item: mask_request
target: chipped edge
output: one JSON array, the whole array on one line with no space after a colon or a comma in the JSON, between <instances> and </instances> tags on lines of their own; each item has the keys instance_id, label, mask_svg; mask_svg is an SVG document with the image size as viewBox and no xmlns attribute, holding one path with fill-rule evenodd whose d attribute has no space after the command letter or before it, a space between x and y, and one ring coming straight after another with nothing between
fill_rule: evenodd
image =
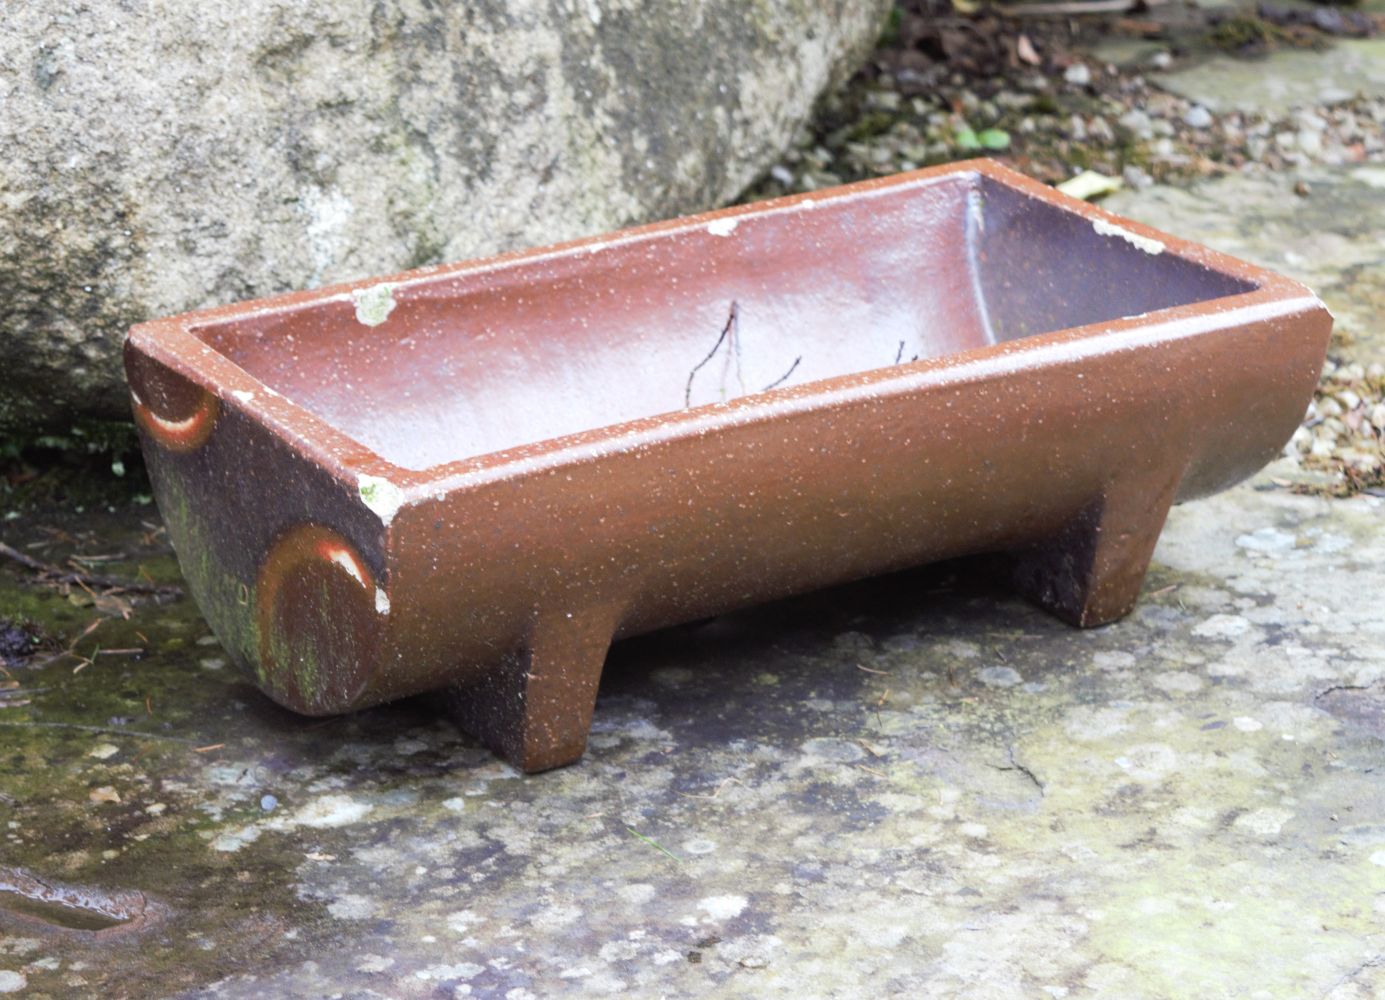
<instances>
[{"instance_id":1,"label":"chipped edge","mask_svg":"<svg viewBox=\"0 0 1385 1000\"><path fill-rule=\"evenodd\" d=\"M724 237L729 237L739 225L739 219L734 217L716 219L708 223L705 228L708 233L715 236Z\"/></svg>"},{"instance_id":2,"label":"chipped edge","mask_svg":"<svg viewBox=\"0 0 1385 1000\"><path fill-rule=\"evenodd\" d=\"M358 494L363 504L380 518L383 525L388 526L404 503L405 497L403 490L386 479L361 473L358 477Z\"/></svg>"},{"instance_id":3,"label":"chipped edge","mask_svg":"<svg viewBox=\"0 0 1385 1000\"><path fill-rule=\"evenodd\" d=\"M1158 240L1140 235L1103 219L1095 219L1092 224L1095 231L1100 235L1118 237L1126 241L1137 248L1150 255L1157 255L1163 253L1166 249L1165 244Z\"/></svg>"}]
</instances>

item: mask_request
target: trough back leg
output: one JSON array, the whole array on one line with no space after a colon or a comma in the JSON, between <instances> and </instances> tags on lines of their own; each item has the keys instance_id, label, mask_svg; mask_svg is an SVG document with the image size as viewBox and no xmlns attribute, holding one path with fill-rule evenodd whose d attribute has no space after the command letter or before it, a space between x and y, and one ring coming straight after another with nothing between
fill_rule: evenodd
<instances>
[{"instance_id":1,"label":"trough back leg","mask_svg":"<svg viewBox=\"0 0 1385 1000\"><path fill-rule=\"evenodd\" d=\"M1083 628L1105 625L1127 615L1136 603L1156 543L1176 493L1180 472L1158 475L1144 475L1108 485L1103 494L1076 513L1054 537L1017 555L1012 578L1017 589L1027 598L1063 620Z\"/></svg>"},{"instance_id":2,"label":"trough back leg","mask_svg":"<svg viewBox=\"0 0 1385 1000\"><path fill-rule=\"evenodd\" d=\"M600 610L583 612L554 612L537 614L523 645L474 681L455 685L448 690L449 707L460 725L517 769L532 773L574 763L584 754L603 665L616 627L613 614Z\"/></svg>"}]
</instances>

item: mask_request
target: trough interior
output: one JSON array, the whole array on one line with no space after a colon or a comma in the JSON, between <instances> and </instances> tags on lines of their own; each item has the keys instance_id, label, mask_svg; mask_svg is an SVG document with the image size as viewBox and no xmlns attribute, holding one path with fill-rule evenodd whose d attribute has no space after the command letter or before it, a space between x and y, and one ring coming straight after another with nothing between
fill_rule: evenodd
<instances>
[{"instance_id":1,"label":"trough interior","mask_svg":"<svg viewBox=\"0 0 1385 1000\"><path fill-rule=\"evenodd\" d=\"M1088 220L979 174L957 173L922 185L890 188L834 203L813 202L728 224L604 242L598 246L490 266L399 290L386 320L367 326L349 301L328 302L201 326L195 334L264 383L400 467L418 469L766 390L956 353L988 344L1234 294L1254 286L1165 252L1151 253L1118 235L1100 234Z\"/></svg>"}]
</instances>

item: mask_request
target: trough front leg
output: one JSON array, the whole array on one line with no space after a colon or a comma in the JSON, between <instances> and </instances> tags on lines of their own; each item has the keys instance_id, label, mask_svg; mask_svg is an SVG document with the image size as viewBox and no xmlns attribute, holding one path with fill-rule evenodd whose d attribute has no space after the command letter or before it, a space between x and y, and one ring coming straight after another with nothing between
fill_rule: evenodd
<instances>
[{"instance_id":1,"label":"trough front leg","mask_svg":"<svg viewBox=\"0 0 1385 1000\"><path fill-rule=\"evenodd\" d=\"M1154 549L1181 478L1181 471L1171 474L1138 477L1109 484L1101 495L1072 517L1054 537L1019 554L1013 572L1014 585L1026 597L1068 623L1085 628L1110 623L1130 613L1136 602Z\"/></svg>"},{"instance_id":2,"label":"trough front leg","mask_svg":"<svg viewBox=\"0 0 1385 1000\"><path fill-rule=\"evenodd\" d=\"M448 692L449 705L458 722L497 754L522 771L533 773L573 763L584 754L603 665L614 633L615 615L605 609L595 611L538 613L522 646L475 680L454 685Z\"/></svg>"}]
</instances>

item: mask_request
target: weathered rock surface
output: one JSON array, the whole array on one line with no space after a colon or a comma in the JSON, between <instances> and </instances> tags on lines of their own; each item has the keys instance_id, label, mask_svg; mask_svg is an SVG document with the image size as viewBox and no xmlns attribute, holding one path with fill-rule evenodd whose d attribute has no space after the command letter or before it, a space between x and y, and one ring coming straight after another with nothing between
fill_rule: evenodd
<instances>
[{"instance_id":1,"label":"weathered rock surface","mask_svg":"<svg viewBox=\"0 0 1385 1000\"><path fill-rule=\"evenodd\" d=\"M532 0L438 5L419 0L347 0L303 6L280 0L251 0L223 7L183 0L158 5L134 0L121 4L24 3L7 8L0 43L0 319L0 428L55 422L75 413L121 418L127 411L117 357L123 332L139 319L203 305L571 237L709 206L734 196L774 159L821 90L847 73L876 37L888 0L694 0Z\"/></svg>"}]
</instances>

